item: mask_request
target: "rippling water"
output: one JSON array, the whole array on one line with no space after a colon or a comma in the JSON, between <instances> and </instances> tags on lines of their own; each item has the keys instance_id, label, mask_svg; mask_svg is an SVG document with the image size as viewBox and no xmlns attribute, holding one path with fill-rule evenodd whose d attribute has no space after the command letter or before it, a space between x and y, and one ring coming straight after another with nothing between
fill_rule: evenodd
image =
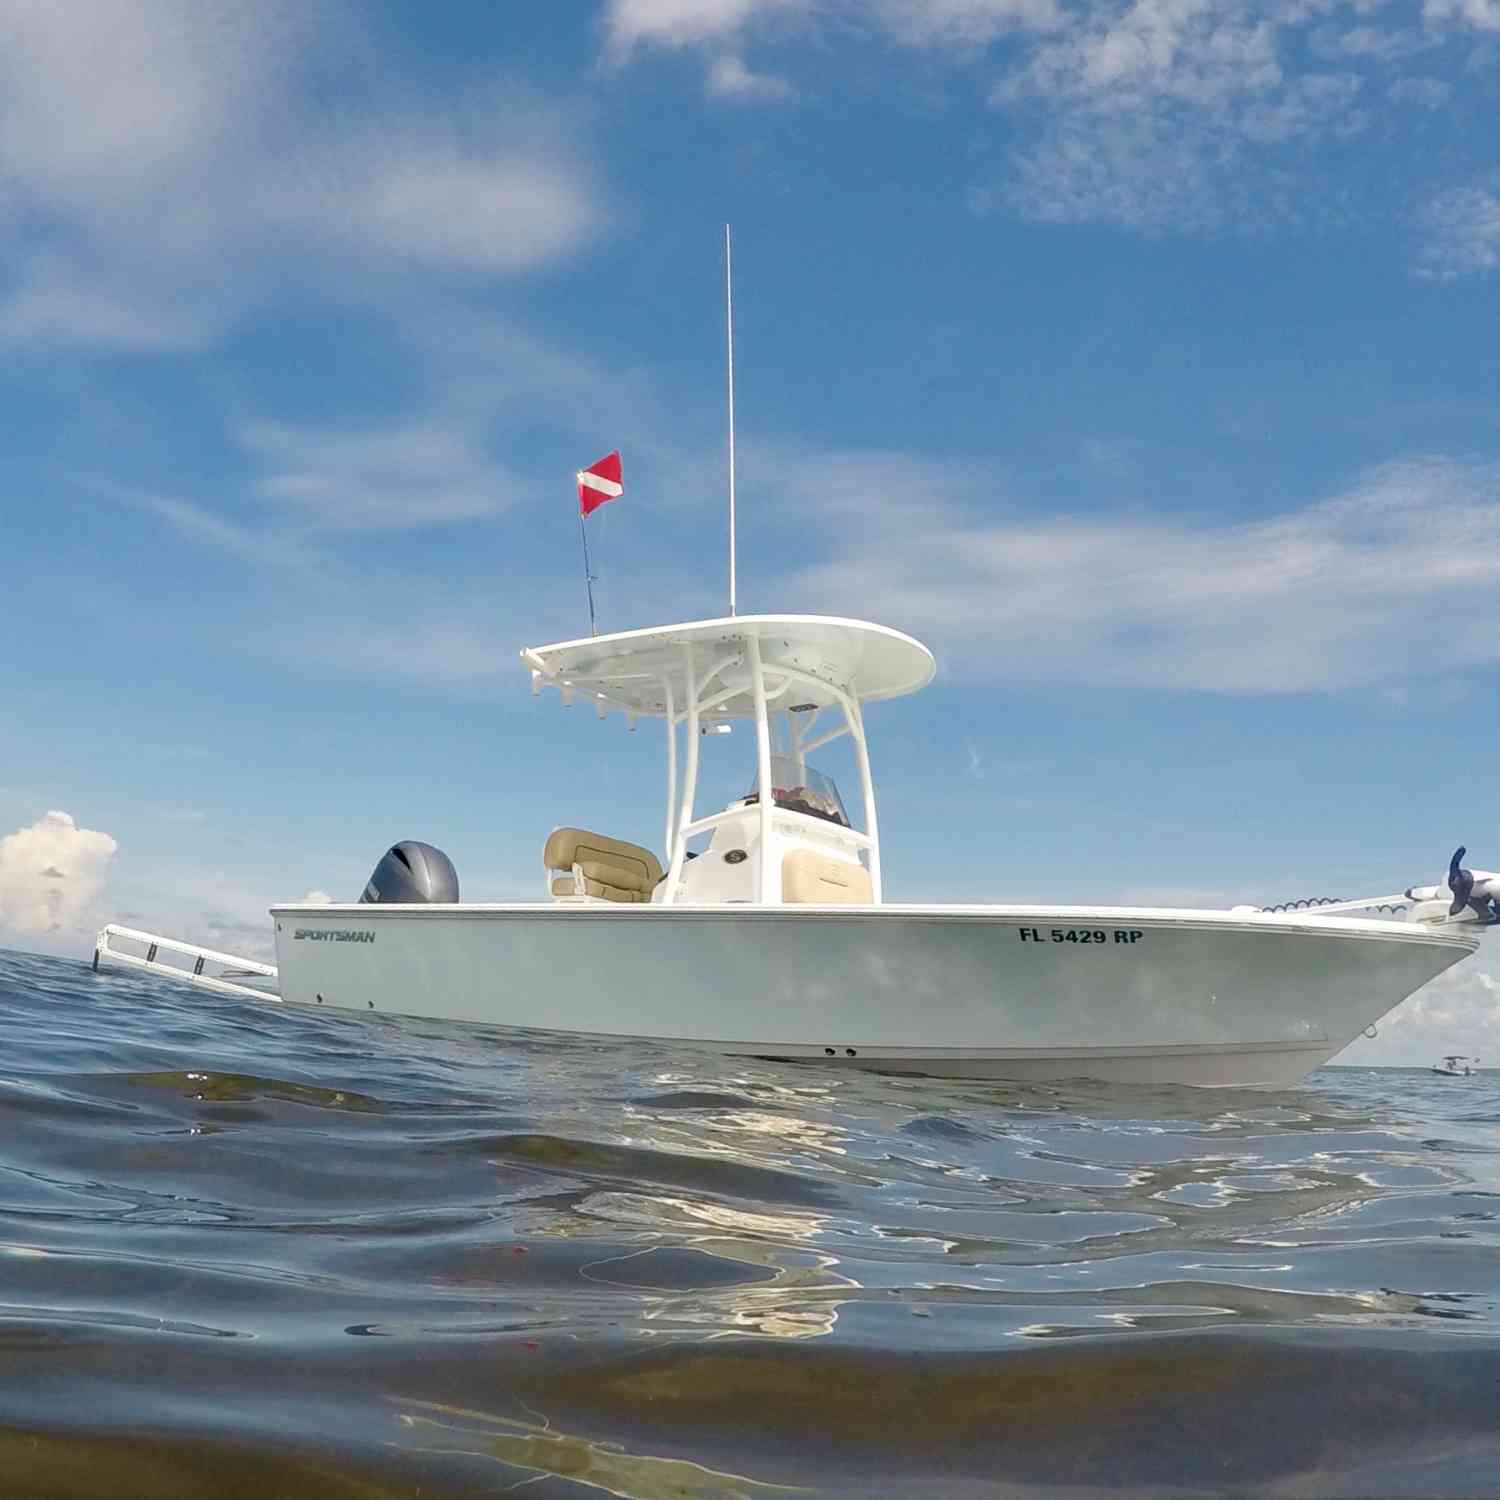
<instances>
[{"instance_id":1,"label":"rippling water","mask_svg":"<svg viewBox=\"0 0 1500 1500\"><path fill-rule=\"evenodd\" d=\"M1295 1092L949 1083L727 1059L699 1052L278 1007L196 994L142 975L93 975L84 964L0 952L0 1491L19 1496L443 1496L488 1495L676 1497L1049 1494L1466 1495L1500 1493L1500 1075L1451 1080L1416 1071L1324 1070Z\"/></svg>"}]
</instances>

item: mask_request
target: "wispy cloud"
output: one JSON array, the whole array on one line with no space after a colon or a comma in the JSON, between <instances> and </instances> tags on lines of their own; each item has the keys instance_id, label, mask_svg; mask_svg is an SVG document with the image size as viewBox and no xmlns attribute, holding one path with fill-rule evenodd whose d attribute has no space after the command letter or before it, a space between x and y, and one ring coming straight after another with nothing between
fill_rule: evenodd
<instances>
[{"instance_id":1,"label":"wispy cloud","mask_svg":"<svg viewBox=\"0 0 1500 1500\"><path fill-rule=\"evenodd\" d=\"M1442 109L1454 96L1455 90L1453 84L1438 78L1419 75L1397 79L1388 86L1389 97L1398 105L1410 105L1429 110Z\"/></svg>"},{"instance_id":2,"label":"wispy cloud","mask_svg":"<svg viewBox=\"0 0 1500 1500\"><path fill-rule=\"evenodd\" d=\"M1475 5L1428 5L1420 21L1380 5L1244 0L1090 0L1068 12L1066 23L1011 56L990 96L994 107L1009 114L1019 132L1003 173L980 185L975 204L1046 223L1111 223L1156 233L1267 232L1280 226L1360 213L1388 218L1402 210L1376 197L1361 202L1346 175L1337 193L1324 190L1340 149L1357 140L1369 151L1386 152L1456 94L1454 85L1431 74L1447 64L1462 76Z\"/></svg>"},{"instance_id":3,"label":"wispy cloud","mask_svg":"<svg viewBox=\"0 0 1500 1500\"><path fill-rule=\"evenodd\" d=\"M701 509L704 441L717 446L716 412L695 436L693 411L671 412L653 376L588 349L546 343L508 319L466 316L459 299L439 293L424 301L425 317L393 329L388 349L403 371L402 391L387 413L338 424L235 413L225 432L232 463L227 475L199 492L120 482L96 471L68 476L81 490L165 522L177 545L219 552L255 565L239 571L215 612L226 650L293 664L299 673L328 671L416 683L462 696L513 670L520 643L575 634L583 596L575 574L576 522L570 525L571 470L593 455L600 431L639 435L626 449L632 513L646 525L625 528L636 549L606 547L595 558L600 608L615 623L637 623L668 594L683 612L714 613L719 600L677 576L670 557L672 516L678 508ZM528 555L525 537L540 524L558 539L542 556L566 576L565 588L533 578L519 597L505 586L515 557ZM537 438L538 412L551 413L545 439ZM421 536L415 548L393 536L402 531ZM526 453L524 471L500 455ZM604 515L602 539L607 541L613 516Z\"/></svg>"},{"instance_id":4,"label":"wispy cloud","mask_svg":"<svg viewBox=\"0 0 1500 1500\"><path fill-rule=\"evenodd\" d=\"M19 253L9 296L0 301L0 338L31 346L57 344L98 346L151 354L178 353L199 349L223 331L233 313L229 304L198 296L190 285L175 292L153 271L140 268L140 275L76 247L70 252Z\"/></svg>"},{"instance_id":5,"label":"wispy cloud","mask_svg":"<svg viewBox=\"0 0 1500 1500\"><path fill-rule=\"evenodd\" d=\"M603 19L608 48L618 60L628 56L643 45L676 48L702 45L729 38L771 15L806 14L812 10L811 0L608 0Z\"/></svg>"},{"instance_id":6,"label":"wispy cloud","mask_svg":"<svg viewBox=\"0 0 1500 1500\"><path fill-rule=\"evenodd\" d=\"M1430 22L1459 21L1481 31L1500 31L1500 0L1424 0L1423 17Z\"/></svg>"},{"instance_id":7,"label":"wispy cloud","mask_svg":"<svg viewBox=\"0 0 1500 1500\"><path fill-rule=\"evenodd\" d=\"M1400 142L1433 128L1433 112L1470 94L1477 109L1489 106L1473 57L1474 33L1500 30L1500 0L1428 0L1421 10L1357 0L912 0L610 0L605 21L610 53L617 63L656 48L698 48L709 60L711 86L770 76L809 96L838 89L839 76L798 71L809 38L828 50L868 44L922 51L924 66L947 67L956 80L987 70L989 106L1007 117L1008 133L995 167L975 170L966 200L980 217L999 213L1048 224L1104 223L1155 234L1267 233L1278 228L1360 216L1400 217L1405 207L1339 172L1339 153L1354 141L1397 162ZM1446 275L1484 267L1451 253Z\"/></svg>"},{"instance_id":8,"label":"wispy cloud","mask_svg":"<svg viewBox=\"0 0 1500 1500\"><path fill-rule=\"evenodd\" d=\"M87 13L37 0L0 0L0 163L7 189L0 201L0 243L13 272L0 308L0 335L27 340L69 340L151 352L195 347L216 337L262 295L299 279L328 284L328 261L340 264L339 290L347 296L354 273L417 261L435 271L512 273L548 263L577 247L596 228L599 199L563 114L519 84L488 84L470 100L447 98L438 117L413 80L390 77L357 21L331 0L248 5L222 0L125 0ZM378 131L324 105L331 76L343 93L380 92L384 105Z\"/></svg>"},{"instance_id":9,"label":"wispy cloud","mask_svg":"<svg viewBox=\"0 0 1500 1500\"><path fill-rule=\"evenodd\" d=\"M1051 33L1067 23L1067 12L1058 0L878 0L859 8L859 13L871 19L899 44L927 48L949 47L966 50L982 47L1019 32Z\"/></svg>"},{"instance_id":10,"label":"wispy cloud","mask_svg":"<svg viewBox=\"0 0 1500 1500\"><path fill-rule=\"evenodd\" d=\"M873 30L904 46L977 48L1018 30L1049 31L1063 24L1066 13L1058 0L607 0L605 30L610 51L618 60L643 47L712 47L779 25Z\"/></svg>"},{"instance_id":11,"label":"wispy cloud","mask_svg":"<svg viewBox=\"0 0 1500 1500\"><path fill-rule=\"evenodd\" d=\"M1489 520L1500 467L1430 457L1387 465L1366 475L1341 494L1291 513L1240 523L1155 518L1008 514L1000 521L935 503L924 510L903 485L892 485L893 515L883 515L880 480L872 476L864 496L865 529L854 547L784 578L780 592L813 608L858 615L879 599L883 617L933 641L958 676L1011 681L1067 680L1235 694L1330 692L1500 663L1500 642L1481 625L1500 586L1500 553ZM946 488L926 492L964 495L962 470L955 465ZM825 457L808 463L809 476L834 470Z\"/></svg>"},{"instance_id":12,"label":"wispy cloud","mask_svg":"<svg viewBox=\"0 0 1500 1500\"><path fill-rule=\"evenodd\" d=\"M1424 209L1421 224L1426 236L1418 261L1419 274L1429 279L1445 281L1476 273L1488 273L1500 265L1500 178L1493 177L1438 193Z\"/></svg>"},{"instance_id":13,"label":"wispy cloud","mask_svg":"<svg viewBox=\"0 0 1500 1500\"><path fill-rule=\"evenodd\" d=\"M1362 76L1348 67L1350 31L1323 34L1327 62L1317 68L1291 62L1288 33L1305 29L1306 14L1230 0L1137 0L1133 5L1091 5L1067 28L1041 41L995 86L991 102L1033 124L1013 155L1014 177L1005 192L1011 207L1023 216L1049 222L1111 221L1139 228L1199 231L1284 216L1289 198L1277 179L1289 167L1288 152L1326 138L1345 138L1362 132L1370 119L1361 102ZM1379 37L1365 26L1352 52L1367 61L1379 50Z\"/></svg>"},{"instance_id":14,"label":"wispy cloud","mask_svg":"<svg viewBox=\"0 0 1500 1500\"><path fill-rule=\"evenodd\" d=\"M487 132L439 131L416 114L387 132L340 135L324 127L297 183L266 188L261 200L262 211L308 249L322 247L359 261L372 256L419 262L428 269L508 273L528 270L563 256L580 244L597 224L598 189L561 145L508 142ZM550 111L519 85L486 101L497 119Z\"/></svg>"},{"instance_id":15,"label":"wispy cloud","mask_svg":"<svg viewBox=\"0 0 1500 1500\"><path fill-rule=\"evenodd\" d=\"M260 471L252 486L254 493L280 507L283 520L297 528L331 531L377 527L410 527L476 519L501 511L518 488L514 475L487 454L474 426L458 418L436 417L359 430L324 429L266 422L244 424L236 436Z\"/></svg>"},{"instance_id":16,"label":"wispy cloud","mask_svg":"<svg viewBox=\"0 0 1500 1500\"><path fill-rule=\"evenodd\" d=\"M973 56L998 39L1020 32L1050 32L1062 24L1065 14L1058 0L609 0L605 13L606 54L616 65L653 49L701 49L707 60L706 88L710 96L746 102L770 102L795 97L799 90L783 71L762 71L748 65L743 50L750 39L805 39L831 33L844 40L870 35L899 47L937 54L947 51Z\"/></svg>"},{"instance_id":17,"label":"wispy cloud","mask_svg":"<svg viewBox=\"0 0 1500 1500\"><path fill-rule=\"evenodd\" d=\"M708 93L714 97L747 103L780 101L791 98L795 91L785 79L769 74L751 72L738 55L729 54L717 58L709 69L707 84Z\"/></svg>"},{"instance_id":18,"label":"wispy cloud","mask_svg":"<svg viewBox=\"0 0 1500 1500\"><path fill-rule=\"evenodd\" d=\"M74 477L83 489L124 506L141 510L166 522L176 533L196 543L276 568L302 567L310 561L303 551L286 545L285 540L227 517L222 511L201 502L139 486L123 485L103 475L85 474Z\"/></svg>"},{"instance_id":19,"label":"wispy cloud","mask_svg":"<svg viewBox=\"0 0 1500 1500\"><path fill-rule=\"evenodd\" d=\"M291 630L269 632L266 644L306 666L311 663L371 677L394 678L437 688L490 683L503 674L514 678L518 672L515 653L519 633L487 618L486 599L474 593L430 601L418 596L394 611L387 605L393 590L378 586L367 589L365 604L347 595L305 611Z\"/></svg>"}]
</instances>

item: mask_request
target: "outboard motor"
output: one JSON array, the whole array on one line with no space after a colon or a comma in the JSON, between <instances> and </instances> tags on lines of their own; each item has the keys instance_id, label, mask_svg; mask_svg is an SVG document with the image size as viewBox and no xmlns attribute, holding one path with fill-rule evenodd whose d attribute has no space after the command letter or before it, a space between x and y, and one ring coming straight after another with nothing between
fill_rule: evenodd
<instances>
[{"instance_id":1,"label":"outboard motor","mask_svg":"<svg viewBox=\"0 0 1500 1500\"><path fill-rule=\"evenodd\" d=\"M455 868L446 854L432 845L417 841L402 841L392 846L377 864L360 898L364 903L403 903L407 904L454 903L459 902L459 884Z\"/></svg>"}]
</instances>

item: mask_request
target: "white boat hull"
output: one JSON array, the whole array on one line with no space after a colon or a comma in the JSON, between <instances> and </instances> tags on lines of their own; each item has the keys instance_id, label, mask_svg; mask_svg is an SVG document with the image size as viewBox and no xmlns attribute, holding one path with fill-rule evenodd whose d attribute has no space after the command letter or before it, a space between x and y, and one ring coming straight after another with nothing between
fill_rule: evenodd
<instances>
[{"instance_id":1,"label":"white boat hull","mask_svg":"<svg viewBox=\"0 0 1500 1500\"><path fill-rule=\"evenodd\" d=\"M937 1076L1032 1079L1080 1076L1131 1082L1212 1085L1288 1085L1324 1062L1423 984L1474 950L1476 938L1389 921L1129 908L1027 907L669 907L603 905L362 905L273 907L281 997L292 1003L658 1042L701 1044L731 1054L791 1058Z\"/></svg>"}]
</instances>

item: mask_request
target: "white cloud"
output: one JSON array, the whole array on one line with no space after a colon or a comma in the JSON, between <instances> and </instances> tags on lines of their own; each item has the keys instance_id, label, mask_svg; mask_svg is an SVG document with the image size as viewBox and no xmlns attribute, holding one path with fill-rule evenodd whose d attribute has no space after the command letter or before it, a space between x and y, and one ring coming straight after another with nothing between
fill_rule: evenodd
<instances>
[{"instance_id":1,"label":"white cloud","mask_svg":"<svg viewBox=\"0 0 1500 1500\"><path fill-rule=\"evenodd\" d=\"M1430 23L1454 20L1462 22L1479 30L1492 31L1500 30L1500 0L1425 0L1423 7L1423 18Z\"/></svg>"},{"instance_id":2,"label":"white cloud","mask_svg":"<svg viewBox=\"0 0 1500 1500\"><path fill-rule=\"evenodd\" d=\"M340 255L383 256L419 261L432 268L495 273L521 272L561 257L581 243L595 225L598 190L558 147L522 148L499 141L468 142L433 131L428 123L412 116L381 136L325 134L293 184L262 182L259 208L267 222L275 222L310 248L331 247ZM501 118L532 102L524 97L492 101Z\"/></svg>"},{"instance_id":3,"label":"white cloud","mask_svg":"<svg viewBox=\"0 0 1500 1500\"><path fill-rule=\"evenodd\" d=\"M257 565L240 571L241 586L221 598L218 616L227 648L290 663L300 672L325 668L400 679L463 695L514 669L514 651L521 641L576 635L584 593L575 571L576 520L569 531L571 468L596 454L600 432L639 434L627 450L627 484L644 512L595 557L601 618L619 624L621 609L642 609L669 592L685 612L713 613L720 601L675 574L659 552L673 507L691 508L702 481L702 450L718 438L714 413L700 434L691 410L669 410L646 372L583 347L561 348L543 343L506 318L479 319L442 292L424 300L425 317L400 327L392 346L407 384L431 377L430 400L418 395L390 418L335 426L243 417L230 431L248 461L244 481L200 498L169 494L88 474L76 476L82 487L165 521L183 544L212 548ZM482 521L519 505L526 525L554 528L561 584L544 581L520 596L504 585L507 548L500 534L475 523L459 556L441 561L402 549L386 557L394 530ZM535 447L537 410L552 411L554 429L543 445L553 459L540 472L518 473L494 454ZM620 519L605 511L603 541Z\"/></svg>"},{"instance_id":4,"label":"white cloud","mask_svg":"<svg viewBox=\"0 0 1500 1500\"><path fill-rule=\"evenodd\" d=\"M399 678L431 688L493 683L496 678L516 676L514 637L488 618L493 598L470 596L458 601L447 594L430 602L407 586L398 612L380 602L368 602L362 613L356 600L340 599L321 622L315 614L301 619L292 631L270 633L266 643L286 657L298 661L304 669L311 663L339 670L389 678Z\"/></svg>"},{"instance_id":5,"label":"white cloud","mask_svg":"<svg viewBox=\"0 0 1500 1500\"><path fill-rule=\"evenodd\" d=\"M1137 228L1200 232L1235 224L1265 225L1289 214L1296 199L1279 178L1295 164L1287 150L1362 132L1370 118L1360 107L1362 75L1336 66L1318 70L1290 60L1309 13L1237 0L1136 0L1129 5L1095 4L1074 17L1070 25L1039 41L1002 79L991 95L994 106L1012 112L1023 130L1002 195L1020 216L1047 222L1110 221ZM1386 45L1383 35L1366 26L1323 33L1323 53L1368 58Z\"/></svg>"},{"instance_id":6,"label":"white cloud","mask_svg":"<svg viewBox=\"0 0 1500 1500\"><path fill-rule=\"evenodd\" d=\"M237 524L218 513L192 501L120 484L100 475L79 475L79 482L89 490L119 503L144 510L165 521L181 534L250 560L278 566L300 565L303 559L281 539L270 537L261 531Z\"/></svg>"},{"instance_id":7,"label":"white cloud","mask_svg":"<svg viewBox=\"0 0 1500 1500\"><path fill-rule=\"evenodd\" d=\"M1066 23L1066 13L1058 0L878 0L856 8L861 14L872 15L896 42L906 46L977 48L1017 31L1052 31Z\"/></svg>"},{"instance_id":8,"label":"white cloud","mask_svg":"<svg viewBox=\"0 0 1500 1500\"><path fill-rule=\"evenodd\" d=\"M1418 260L1418 274L1433 280L1451 280L1465 275L1490 272L1500 265L1500 180L1492 179L1440 192L1430 201L1421 217L1425 238Z\"/></svg>"},{"instance_id":9,"label":"white cloud","mask_svg":"<svg viewBox=\"0 0 1500 1500\"><path fill-rule=\"evenodd\" d=\"M968 191L969 206L982 217L1000 210L1043 223L1111 223L1149 232L1211 234L1230 230L1259 234L1284 223L1389 211L1373 198L1362 204L1345 173L1336 191L1318 173L1337 173L1337 163L1317 151L1378 133L1381 149L1393 149L1400 133L1458 94L1456 85L1432 75L1470 60L1473 29L1500 29L1500 0L1428 0L1420 19L1377 0L1002 0L610 0L605 27L616 62L648 48L698 48L712 55L710 91L749 99L762 78L811 94L839 90L843 69L799 78L788 40L838 53L867 42L923 51L929 66L971 69L978 61L996 70L989 102L1008 115L1011 129L1001 166L976 176ZM765 57L780 44L786 64L767 68Z\"/></svg>"},{"instance_id":10,"label":"white cloud","mask_svg":"<svg viewBox=\"0 0 1500 1500\"><path fill-rule=\"evenodd\" d=\"M1391 99L1398 104L1406 104L1430 110L1440 109L1454 97L1454 88L1452 84L1434 77L1417 76L1397 80L1391 84L1388 92Z\"/></svg>"},{"instance_id":11,"label":"white cloud","mask_svg":"<svg viewBox=\"0 0 1500 1500\"><path fill-rule=\"evenodd\" d=\"M498 85L482 96L445 96L440 113L374 52L361 25L332 0L248 4L219 0L125 0L83 10L42 0L0 0L0 246L14 272L0 309L0 336L32 341L71 340L152 352L196 347L216 337L261 297L303 281L325 290L335 261L338 292L348 296L359 274L413 262L452 272L514 273L553 261L578 246L598 223L599 195L571 142L568 114L516 84ZM337 76L341 95L378 95L381 129L349 125L367 114L327 106L328 76Z\"/></svg>"},{"instance_id":12,"label":"white cloud","mask_svg":"<svg viewBox=\"0 0 1500 1500\"><path fill-rule=\"evenodd\" d=\"M1357 24L1345 27L1334 25L1314 31L1308 39L1311 49L1319 55L1330 58L1361 59L1390 62L1430 49L1436 43L1433 35L1418 28L1382 27Z\"/></svg>"},{"instance_id":13,"label":"white cloud","mask_svg":"<svg viewBox=\"0 0 1500 1500\"><path fill-rule=\"evenodd\" d=\"M771 102L790 98L794 92L790 84L777 76L750 72L740 57L731 54L717 58L709 70L707 88L710 96L744 102Z\"/></svg>"},{"instance_id":14,"label":"white cloud","mask_svg":"<svg viewBox=\"0 0 1500 1500\"><path fill-rule=\"evenodd\" d=\"M9 297L0 302L0 337L27 344L52 343L93 345L154 354L183 352L200 347L223 330L229 311L226 305L198 297L190 287L169 288L150 273L133 275L119 267L100 266L76 250L69 254L55 252L17 257Z\"/></svg>"},{"instance_id":15,"label":"white cloud","mask_svg":"<svg viewBox=\"0 0 1500 1500\"><path fill-rule=\"evenodd\" d=\"M0 135L8 168L27 186L46 189L51 200L122 218L147 215L148 205L131 201L171 172L194 171L208 143L225 144L243 124L259 115L257 101L295 61L306 34L288 7L273 0L254 8L215 0L116 0L107 7L82 10L41 0L0 0L5 88L0 98ZM328 10L313 3L304 8L313 28ZM173 229L190 235L192 227L185 212Z\"/></svg>"},{"instance_id":16,"label":"white cloud","mask_svg":"<svg viewBox=\"0 0 1500 1500\"><path fill-rule=\"evenodd\" d=\"M1118 120L1106 131L1096 119L1062 119L1042 140L1015 153L1007 179L998 190L978 189L969 195L972 207L991 213L998 201L1025 219L1043 223L1113 222L1133 228L1196 232L1216 230L1248 210L1247 198L1257 195L1245 178L1231 186L1230 158L1240 154L1237 147L1226 141L1209 142L1176 124L1145 116Z\"/></svg>"},{"instance_id":17,"label":"white cloud","mask_svg":"<svg viewBox=\"0 0 1500 1500\"><path fill-rule=\"evenodd\" d=\"M608 0L604 23L610 49L618 58L643 45L674 47L694 46L733 36L761 17L784 12L806 12L811 8L809 0Z\"/></svg>"},{"instance_id":18,"label":"white cloud","mask_svg":"<svg viewBox=\"0 0 1500 1500\"><path fill-rule=\"evenodd\" d=\"M261 498L277 503L290 523L313 531L418 526L480 518L502 510L518 487L514 475L488 456L472 423L436 415L391 426L358 430L323 429L265 422L244 424L236 434L242 446L263 471L252 487Z\"/></svg>"},{"instance_id":19,"label":"white cloud","mask_svg":"<svg viewBox=\"0 0 1500 1500\"><path fill-rule=\"evenodd\" d=\"M476 319L463 302L440 291L423 297L423 317L399 324L388 357L401 363L405 383L419 388L389 416L339 424L290 422L270 416L240 416L228 433L247 461L248 473L236 491L199 499L123 483L92 472L72 476L86 490L158 516L189 540L214 546L279 572L314 569L322 581L343 578L355 584L330 537L342 533L421 527L485 519L539 494L535 474L519 472L496 454L534 448L537 412L550 411L552 425L574 429L573 465L605 432L640 434L629 449L633 487L662 500L692 492L702 468L695 437L684 433L685 414L668 410L645 371L583 346L550 345L503 317ZM562 462L544 481L550 494L568 493L569 469Z\"/></svg>"},{"instance_id":20,"label":"white cloud","mask_svg":"<svg viewBox=\"0 0 1500 1500\"><path fill-rule=\"evenodd\" d=\"M1180 233L1263 232L1279 224L1338 213L1386 211L1373 199L1361 209L1343 178L1340 192L1320 191L1319 172L1335 170L1317 152L1379 132L1380 149L1391 149L1414 112L1426 115L1456 96L1455 84L1429 75L1468 60L1465 29L1500 11L1500 0L1428 3L1420 27L1383 5L1320 0L1084 0L1051 33L1012 49L990 102L1010 115L1018 131L1003 173L975 185L970 204L983 213L1003 205L1021 217L1049 223L1107 222L1147 231ZM1417 58L1425 71L1406 74Z\"/></svg>"},{"instance_id":21,"label":"white cloud","mask_svg":"<svg viewBox=\"0 0 1500 1500\"><path fill-rule=\"evenodd\" d=\"M1104 515L1008 514L998 521L915 498L925 494L970 495L962 469L934 470L926 487L912 491L903 478L880 477L877 454L863 480L861 539L852 549L782 580L779 591L813 609L862 616L879 599L882 617L933 642L955 674L972 679L1093 681L1165 689L1230 693L1331 692L1500 663L1500 640L1482 626L1500 589L1500 552L1489 519L1500 468L1435 458L1392 464L1372 471L1341 495L1287 514L1235 524ZM791 497L839 472L843 458L823 454L781 476Z\"/></svg>"},{"instance_id":22,"label":"white cloud","mask_svg":"<svg viewBox=\"0 0 1500 1500\"><path fill-rule=\"evenodd\" d=\"M779 73L756 70L746 62L742 47L753 38L775 37L794 27L804 35L829 29L844 40L871 33L898 46L935 52L952 49L972 55L1002 37L1026 31L1051 31L1063 24L1064 13L1058 0L609 0L605 16L606 52L616 64L647 48L716 50L705 83L710 96L746 102L770 102L795 96L797 88Z\"/></svg>"},{"instance_id":23,"label":"white cloud","mask_svg":"<svg viewBox=\"0 0 1500 1500\"><path fill-rule=\"evenodd\" d=\"M876 29L900 45L918 47L955 46L967 49L983 45L1017 30L1050 30L1062 24L1066 14L1058 0L609 0L604 24L611 52L619 58L642 46L677 48L717 44L744 36L766 22L779 19Z\"/></svg>"},{"instance_id":24,"label":"white cloud","mask_svg":"<svg viewBox=\"0 0 1500 1500\"><path fill-rule=\"evenodd\" d=\"M79 827L68 813L53 809L29 826L19 829L0 840L0 936L25 939L76 932L98 922L93 908L118 845L109 834Z\"/></svg>"},{"instance_id":25,"label":"white cloud","mask_svg":"<svg viewBox=\"0 0 1500 1500\"><path fill-rule=\"evenodd\" d=\"M1283 75L1277 52L1276 26L1268 19L1229 5L1177 0L1139 0L1120 11L1099 7L1088 22L1037 46L1028 68L1031 86L1062 97L1109 97L1118 103L1156 99L1177 99L1203 108L1260 93L1281 83Z\"/></svg>"},{"instance_id":26,"label":"white cloud","mask_svg":"<svg viewBox=\"0 0 1500 1500\"><path fill-rule=\"evenodd\" d=\"M306 904L324 905L333 904L334 898L325 891L316 888L307 891L300 899L301 903Z\"/></svg>"}]
</instances>

